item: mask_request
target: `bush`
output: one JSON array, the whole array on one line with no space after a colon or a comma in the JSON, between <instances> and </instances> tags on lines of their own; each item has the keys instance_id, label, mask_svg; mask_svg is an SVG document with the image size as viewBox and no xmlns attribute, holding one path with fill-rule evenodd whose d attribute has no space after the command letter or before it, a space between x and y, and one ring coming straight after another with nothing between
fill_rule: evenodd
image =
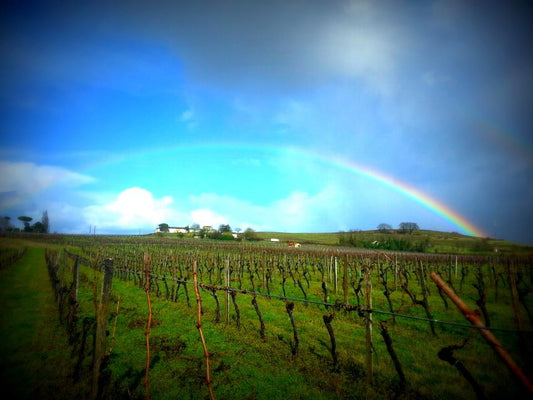
<instances>
[{"instance_id":1,"label":"bush","mask_svg":"<svg viewBox=\"0 0 533 400\"><path fill-rule=\"evenodd\" d=\"M219 238L221 240L235 240L232 233L226 232L224 233L222 233Z\"/></svg>"},{"instance_id":2,"label":"bush","mask_svg":"<svg viewBox=\"0 0 533 400\"><path fill-rule=\"evenodd\" d=\"M257 241L261 240L260 237L258 237L255 231L251 228L247 228L243 234L243 239L246 240L253 241Z\"/></svg>"}]
</instances>

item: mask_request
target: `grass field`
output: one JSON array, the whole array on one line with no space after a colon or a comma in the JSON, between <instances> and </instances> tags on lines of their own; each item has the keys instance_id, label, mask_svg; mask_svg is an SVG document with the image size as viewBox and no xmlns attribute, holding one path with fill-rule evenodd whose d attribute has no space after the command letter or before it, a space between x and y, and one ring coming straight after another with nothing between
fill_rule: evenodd
<instances>
[{"instance_id":1,"label":"grass field","mask_svg":"<svg viewBox=\"0 0 533 400\"><path fill-rule=\"evenodd\" d=\"M79 358L68 341L65 324L59 324L58 310L44 262L44 247L54 252L62 279L68 288L71 282L74 260L66 255L64 248L85 258L91 265L80 264L78 335L83 331L83 322L95 319L95 300L98 296L102 278L97 257L113 256L116 268L127 266L129 270L142 271L142 254L150 251L154 274L188 278L187 293L181 285L176 299L169 299L163 282L154 280L151 287L153 322L150 332L151 366L149 370L149 388L152 399L189 398L208 398L203 351L196 325L197 317L189 260L199 259L201 282L217 281L216 271L229 262L234 272L231 285L248 290L255 289L265 294L264 267L280 272L277 265L287 266L302 283L309 300L320 301L324 298L318 264L331 265L332 255L338 254L339 271L348 262L355 282L363 265L373 267L373 309L389 310L378 268L389 271L389 287L395 311L413 317L425 318L423 307L414 305L401 287L402 279L393 285L393 262L376 253L334 253L311 246L298 250L270 244L219 243L168 238L77 237L40 239L33 237L29 240L5 238L0 242L2 249L28 247L24 258L0 271L1 300L9 312L2 322L2 383L20 398L89 398L91 378L91 349L87 345L79 379L74 381L72 372ZM281 399L388 398L466 399L475 398L473 389L454 367L438 358L437 353L446 346L465 344L453 354L469 371L489 398L528 397L476 331L452 325L436 325L436 335L431 334L429 322L398 317L394 325L390 315L374 314L373 354L374 384L367 384L366 362L365 319L355 311L334 310L323 305L294 301L294 318L298 339L297 352L293 328L286 308L287 300L256 296L265 326L265 337L261 338L259 320L250 294L236 293L239 317L230 297L227 309L224 292L219 292L220 322L216 322L216 301L210 289L199 289L203 307L202 324L211 359L211 370L215 397L221 399ZM145 398L146 328L148 314L146 295L137 282L117 273L113 279L107 342L109 362L104 372L106 379L102 398ZM451 264L435 263L441 273L453 271L452 280L460 294L472 309L477 309L476 269L485 271L487 305L493 326L515 330L516 324L503 260L494 257L470 258L459 258L457 276ZM510 332L494 332L531 378L531 337ZM463 324L467 322L451 304L447 307L430 281L428 301L434 319ZM404 371L407 384L403 389L381 334L379 321L385 323ZM409 286L420 300L422 294L415 277L417 259L430 266L431 258L408 258L396 253L397 258L409 273ZM522 274L519 287L525 296L525 305L531 305L529 290L531 286L530 258L513 258ZM322 246L329 235L320 234L291 238L277 235L280 240L297 240ZM332 315L338 364L333 363L331 341L322 317ZM286 297L303 299L302 289L287 275ZM343 299L343 290L340 283L336 294L330 276L326 276L330 303ZM283 295L280 274L275 274L269 282L272 295ZM532 324L522 305L523 331L531 331ZM496 287L489 273L492 264L497 268L494 278L502 280ZM461 290L459 284L462 269L469 270ZM356 297L350 288L348 301L355 306ZM87 344L92 342L92 331L87 329ZM306 271L310 284L303 283ZM214 264L212 277L207 273Z\"/></svg>"},{"instance_id":2,"label":"grass field","mask_svg":"<svg viewBox=\"0 0 533 400\"><path fill-rule=\"evenodd\" d=\"M492 238L482 238L463 235L456 233L422 230L417 230L410 234L400 233L396 230L385 233L375 230L370 231L339 232L319 233L298 233L276 232L256 232L257 237L262 241L262 245L268 243L273 246L286 246L290 242L296 242L308 246L327 246L361 248L364 243L369 244L373 242L385 242L391 240L396 240L417 243L428 243L423 252L434 254L491 254L495 253L506 254L533 254L533 246ZM193 240L194 234L158 234L159 239L178 240L189 239ZM354 246L343 244L341 237L352 234L358 245ZM279 242L270 242L272 238L279 239Z\"/></svg>"}]
</instances>

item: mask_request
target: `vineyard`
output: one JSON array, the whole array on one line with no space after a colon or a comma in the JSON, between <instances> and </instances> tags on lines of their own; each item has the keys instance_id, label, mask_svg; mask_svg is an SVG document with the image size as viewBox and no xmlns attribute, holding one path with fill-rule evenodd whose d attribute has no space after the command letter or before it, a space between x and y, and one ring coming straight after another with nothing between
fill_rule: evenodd
<instances>
[{"instance_id":1,"label":"vineyard","mask_svg":"<svg viewBox=\"0 0 533 400\"><path fill-rule=\"evenodd\" d=\"M185 240L171 242L82 236L45 243L47 266L58 307L58 317L67 332L71 348L72 382L86 382L86 390L80 398L180 398L259 399L406 398L451 399L527 397L531 394L533 317L532 312L533 256L485 256L417 254L325 248L310 250L242 243L219 243ZM1 253L6 260L23 256L23 251L6 250ZM471 312L462 313L453 301L456 294Z\"/></svg>"}]
</instances>

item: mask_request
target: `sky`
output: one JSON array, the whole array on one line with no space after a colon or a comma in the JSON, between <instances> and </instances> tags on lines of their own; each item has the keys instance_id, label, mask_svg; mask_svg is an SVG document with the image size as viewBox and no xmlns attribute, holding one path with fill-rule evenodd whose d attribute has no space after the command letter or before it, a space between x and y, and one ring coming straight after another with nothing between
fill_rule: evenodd
<instances>
[{"instance_id":1,"label":"sky","mask_svg":"<svg viewBox=\"0 0 533 400\"><path fill-rule=\"evenodd\" d=\"M532 7L528 2L406 1L156 1L71 2L2 1L0 27L0 214L21 227L20 214L39 220L46 209L53 233L146 234L163 222L172 226L229 224L233 228L288 232L328 232L375 229L381 222L396 227L403 222L417 222L419 228L505 239L533 245L533 106Z\"/></svg>"}]
</instances>

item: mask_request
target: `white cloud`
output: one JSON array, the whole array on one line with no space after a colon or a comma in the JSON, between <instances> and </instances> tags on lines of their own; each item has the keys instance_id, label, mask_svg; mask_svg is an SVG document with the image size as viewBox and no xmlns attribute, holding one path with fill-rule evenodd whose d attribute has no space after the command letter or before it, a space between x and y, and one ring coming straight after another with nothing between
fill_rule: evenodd
<instances>
[{"instance_id":1,"label":"white cloud","mask_svg":"<svg viewBox=\"0 0 533 400\"><path fill-rule=\"evenodd\" d=\"M318 227L336 226L345 218L343 209L344 197L337 187L329 185L315 195L300 191L293 191L286 197L264 206L255 205L250 202L229 196L222 196L212 193L208 193L190 197L191 203L201 207L191 212L192 220L202 225L211 225L216 227L223 223L228 223L233 228L244 228L250 227L259 230L308 231L316 231Z\"/></svg>"},{"instance_id":2,"label":"white cloud","mask_svg":"<svg viewBox=\"0 0 533 400\"><path fill-rule=\"evenodd\" d=\"M341 16L332 20L322 28L322 33L316 47L316 64L327 73L336 76L360 79L372 89L381 94L389 95L394 87L396 77L396 68L402 61L411 41L408 31L401 23L401 18L397 20L390 18L389 11L365 2L357 2L350 5Z\"/></svg>"},{"instance_id":3,"label":"white cloud","mask_svg":"<svg viewBox=\"0 0 533 400\"><path fill-rule=\"evenodd\" d=\"M165 222L172 224L176 221L183 220L186 216L176 210L172 207L173 201L172 197L166 196L159 199L155 198L152 193L145 189L137 187L133 187L122 191L114 200L109 203L100 205L92 205L84 208L83 214L87 224L95 225L105 230L110 230L114 229L123 231L140 229L145 230L153 230L159 224Z\"/></svg>"},{"instance_id":4,"label":"white cloud","mask_svg":"<svg viewBox=\"0 0 533 400\"><path fill-rule=\"evenodd\" d=\"M60 167L37 165L33 163L25 162L12 162L0 161L0 192L10 192L14 191L22 193L31 193L37 191L43 190L55 184L64 184L72 187L90 183L96 181L92 177L74 172L68 170Z\"/></svg>"},{"instance_id":5,"label":"white cloud","mask_svg":"<svg viewBox=\"0 0 533 400\"><path fill-rule=\"evenodd\" d=\"M25 200L29 195L39 192L58 184L62 189L75 187L94 182L95 179L87 175L80 174L60 167L42 165L38 165L28 162L14 162L0 161L0 209L8 208Z\"/></svg>"},{"instance_id":6,"label":"white cloud","mask_svg":"<svg viewBox=\"0 0 533 400\"><path fill-rule=\"evenodd\" d=\"M228 224L228 218L224 216L219 215L210 209L198 209L191 211L190 215L193 223L197 223L201 226L212 226L213 228L217 228L222 224Z\"/></svg>"}]
</instances>

